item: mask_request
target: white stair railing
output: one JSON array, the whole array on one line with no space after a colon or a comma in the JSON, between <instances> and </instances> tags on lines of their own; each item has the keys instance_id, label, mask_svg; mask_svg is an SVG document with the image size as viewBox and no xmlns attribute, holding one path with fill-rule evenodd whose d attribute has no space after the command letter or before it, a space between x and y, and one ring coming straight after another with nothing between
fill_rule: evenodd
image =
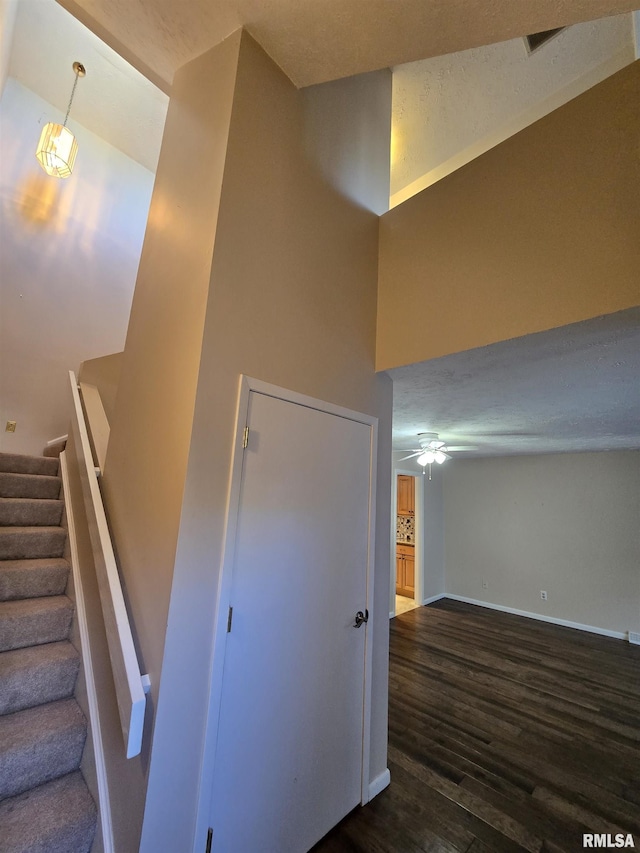
<instances>
[{"instance_id":1,"label":"white stair railing","mask_svg":"<svg viewBox=\"0 0 640 853\"><path fill-rule=\"evenodd\" d=\"M69 374L73 403L72 430L92 548L121 725L127 758L132 758L141 751L146 700L145 693L149 688L148 676L141 675L119 576L97 476L104 463L104 453L108 439L108 424L100 423L96 427L96 450L100 459L100 468L96 471L89 435L75 375L71 370ZM86 403L88 413L104 411L95 386L91 386Z\"/></svg>"}]
</instances>

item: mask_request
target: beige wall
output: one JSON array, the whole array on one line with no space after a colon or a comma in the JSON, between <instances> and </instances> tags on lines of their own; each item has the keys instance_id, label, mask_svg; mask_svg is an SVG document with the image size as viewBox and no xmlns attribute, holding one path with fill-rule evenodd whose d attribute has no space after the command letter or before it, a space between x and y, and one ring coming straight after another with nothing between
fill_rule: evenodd
<instances>
[{"instance_id":1,"label":"beige wall","mask_svg":"<svg viewBox=\"0 0 640 853\"><path fill-rule=\"evenodd\" d=\"M103 480L103 494L130 609L143 670L151 675L150 705L155 709L159 691L164 641L191 431L210 271L236 69L239 35L234 35L216 50L178 70L174 81L125 346ZM144 743L150 744L151 730L145 730ZM146 779L149 767L143 756L143 770Z\"/></svg>"},{"instance_id":2,"label":"beige wall","mask_svg":"<svg viewBox=\"0 0 640 853\"><path fill-rule=\"evenodd\" d=\"M115 407L115 403L122 365L123 353L120 352L82 362L78 375L78 380L96 386L100 394L101 399L109 424L113 422Z\"/></svg>"},{"instance_id":3,"label":"beige wall","mask_svg":"<svg viewBox=\"0 0 640 853\"><path fill-rule=\"evenodd\" d=\"M371 140L389 137L391 82L387 72L299 93L250 37L235 35L176 74L127 339L104 479L104 491L145 670L151 673L155 728L141 851L191 850L197 809L215 611L239 377L242 373L380 417L378 524L381 559L376 566L376 626L372 777L386 769L387 640L391 406L391 381L374 372L378 219L370 210L388 195L388 146ZM353 181L353 171L363 176L362 159L369 159L369 178ZM330 168L332 153L341 168Z\"/></svg>"},{"instance_id":4,"label":"beige wall","mask_svg":"<svg viewBox=\"0 0 640 853\"><path fill-rule=\"evenodd\" d=\"M640 160L637 153L640 134L640 65L638 61L383 216L381 220L377 369L400 366L587 319L640 304L640 205Z\"/></svg>"},{"instance_id":5,"label":"beige wall","mask_svg":"<svg viewBox=\"0 0 640 853\"><path fill-rule=\"evenodd\" d=\"M49 104L9 77L0 106L0 233L1 237L0 276L0 451L41 454L46 442L68 432L68 370L77 371L81 362L123 348L153 183L153 174L76 123L73 127L80 147L73 176L63 181L46 176L33 155L44 121L58 114ZM5 420L17 420L16 433L4 432Z\"/></svg>"},{"instance_id":6,"label":"beige wall","mask_svg":"<svg viewBox=\"0 0 640 853\"><path fill-rule=\"evenodd\" d=\"M389 136L390 77L386 72L369 76L367 85L346 81L333 89L344 98L351 91L355 109L339 111L343 121L337 123L330 101L320 89L299 93L250 37L243 36L211 278L196 409L170 607L161 690L142 847L144 853L164 844L173 849L190 849L198 795L198 782L206 716L210 665L239 379L241 373L380 417L377 561L371 777L386 769L387 645L391 390L389 378L373 373L377 263L377 217L337 191L304 139L311 114L316 124L336 122L337 131L329 136L337 158L347 149L355 161L371 149L364 130ZM388 191L388 152L370 165L383 193ZM362 109L363 97L378 118L376 127ZM204 843L205 826L200 826L197 843ZM165 786L170 771L174 788Z\"/></svg>"},{"instance_id":7,"label":"beige wall","mask_svg":"<svg viewBox=\"0 0 640 853\"><path fill-rule=\"evenodd\" d=\"M640 451L562 454L494 459L455 461L444 467L444 491L446 566L446 589L449 593L615 632L640 631L640 536L638 522L640 515ZM548 602L540 601L540 590L547 590ZM482 589L483 577L488 583L488 589Z\"/></svg>"}]
</instances>

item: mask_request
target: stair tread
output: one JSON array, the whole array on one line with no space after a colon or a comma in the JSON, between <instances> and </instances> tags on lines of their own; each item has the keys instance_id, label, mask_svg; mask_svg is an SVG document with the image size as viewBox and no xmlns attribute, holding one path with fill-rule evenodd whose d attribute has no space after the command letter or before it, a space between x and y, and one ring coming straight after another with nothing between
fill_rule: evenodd
<instances>
[{"instance_id":1,"label":"stair tread","mask_svg":"<svg viewBox=\"0 0 640 853\"><path fill-rule=\"evenodd\" d=\"M24 497L0 497L0 507L4 504L14 503L17 505L24 505L29 504L40 505L49 504L59 506L63 504L62 499L48 499ZM57 479L56 477L51 479Z\"/></svg>"},{"instance_id":2,"label":"stair tread","mask_svg":"<svg viewBox=\"0 0 640 853\"><path fill-rule=\"evenodd\" d=\"M92 845L96 823L96 807L79 770L16 796L0 802L0 838L2 842L1 853L88 853Z\"/></svg>"},{"instance_id":3,"label":"stair tread","mask_svg":"<svg viewBox=\"0 0 640 853\"><path fill-rule=\"evenodd\" d=\"M59 497L61 480L58 476L13 472L0 471L0 497L26 497L55 499Z\"/></svg>"},{"instance_id":4,"label":"stair tread","mask_svg":"<svg viewBox=\"0 0 640 853\"><path fill-rule=\"evenodd\" d=\"M39 526L35 525L17 526L0 526L0 536L4 536L9 537L14 536L18 533L22 533L28 535L37 535L41 536L45 533L53 533L57 535L66 535L66 530L58 525L51 525Z\"/></svg>"},{"instance_id":5,"label":"stair tread","mask_svg":"<svg viewBox=\"0 0 640 853\"><path fill-rule=\"evenodd\" d=\"M11 650L23 647L63 640L68 637L73 611L72 601L65 595L11 600L0 602L0 650Z\"/></svg>"},{"instance_id":6,"label":"stair tread","mask_svg":"<svg viewBox=\"0 0 640 853\"><path fill-rule=\"evenodd\" d=\"M26 708L68 697L73 693L76 675L80 661L78 652L67 639L56 642L10 650L0 653L0 714L7 714Z\"/></svg>"},{"instance_id":7,"label":"stair tread","mask_svg":"<svg viewBox=\"0 0 640 853\"><path fill-rule=\"evenodd\" d=\"M0 619L14 619L19 618L24 615L29 615L62 610L65 611L72 611L73 607L71 600L65 595L45 597L13 600L13 601L0 602Z\"/></svg>"},{"instance_id":8,"label":"stair tread","mask_svg":"<svg viewBox=\"0 0 640 853\"><path fill-rule=\"evenodd\" d=\"M69 569L69 562L64 558L51 557L51 558L18 559L12 560L0 560L0 572L4 571L25 570L50 567L55 568L62 568Z\"/></svg>"},{"instance_id":9,"label":"stair tread","mask_svg":"<svg viewBox=\"0 0 640 853\"><path fill-rule=\"evenodd\" d=\"M58 506L62 505L63 501L60 499L47 499L23 497L2 497L0 500L0 506L4 504L13 503L17 505L30 504L41 505L46 504L50 504ZM57 479L56 477L51 479Z\"/></svg>"},{"instance_id":10,"label":"stair tread","mask_svg":"<svg viewBox=\"0 0 640 853\"><path fill-rule=\"evenodd\" d=\"M66 530L59 526L14 526L0 527L0 560L30 559L52 557L63 557L66 540Z\"/></svg>"},{"instance_id":11,"label":"stair tread","mask_svg":"<svg viewBox=\"0 0 640 853\"><path fill-rule=\"evenodd\" d=\"M4 560L0 560L0 601L59 595L63 593L66 587L70 566L65 558L49 558Z\"/></svg>"},{"instance_id":12,"label":"stair tread","mask_svg":"<svg viewBox=\"0 0 640 853\"><path fill-rule=\"evenodd\" d=\"M78 653L70 642L65 641L27 647L17 650L11 650L0 654L0 677L11 672L48 664L52 662L72 658L78 658Z\"/></svg>"},{"instance_id":13,"label":"stair tread","mask_svg":"<svg viewBox=\"0 0 640 853\"><path fill-rule=\"evenodd\" d=\"M20 497L0 497L0 525L13 527L20 526L59 526L63 509L63 500L55 499Z\"/></svg>"},{"instance_id":14,"label":"stair tread","mask_svg":"<svg viewBox=\"0 0 640 853\"><path fill-rule=\"evenodd\" d=\"M13 473L24 473L40 475L51 475L55 476L58 472L58 459L44 456L37 456L0 452L0 472Z\"/></svg>"},{"instance_id":15,"label":"stair tread","mask_svg":"<svg viewBox=\"0 0 640 853\"><path fill-rule=\"evenodd\" d=\"M0 800L17 794L78 769L86 736L86 719L74 698L68 698L22 710L0 717Z\"/></svg>"}]
</instances>

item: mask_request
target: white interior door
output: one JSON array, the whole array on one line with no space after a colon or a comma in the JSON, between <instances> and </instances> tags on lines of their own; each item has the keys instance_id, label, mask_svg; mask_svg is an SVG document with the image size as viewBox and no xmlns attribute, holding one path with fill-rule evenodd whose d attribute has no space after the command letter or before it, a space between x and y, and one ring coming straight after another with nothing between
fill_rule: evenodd
<instances>
[{"instance_id":1,"label":"white interior door","mask_svg":"<svg viewBox=\"0 0 640 853\"><path fill-rule=\"evenodd\" d=\"M361 800L366 623L353 628L356 611L366 611L370 528L372 426L252 391L249 396L249 443L244 453L231 589L232 623L227 637L214 771L211 821L214 853L304 853Z\"/></svg>"}]
</instances>

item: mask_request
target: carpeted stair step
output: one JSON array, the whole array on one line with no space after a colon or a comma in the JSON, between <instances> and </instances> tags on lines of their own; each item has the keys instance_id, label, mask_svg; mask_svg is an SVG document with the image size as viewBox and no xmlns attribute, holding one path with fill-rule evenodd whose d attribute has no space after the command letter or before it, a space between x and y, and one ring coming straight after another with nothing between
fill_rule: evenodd
<instances>
[{"instance_id":1,"label":"carpeted stair step","mask_svg":"<svg viewBox=\"0 0 640 853\"><path fill-rule=\"evenodd\" d=\"M0 497L13 498L59 499L61 479L57 476L41 475L24 473L0 472Z\"/></svg>"},{"instance_id":2,"label":"carpeted stair step","mask_svg":"<svg viewBox=\"0 0 640 853\"><path fill-rule=\"evenodd\" d=\"M86 721L76 701L70 698L24 710L0 717L0 800L16 795L78 769L86 737Z\"/></svg>"},{"instance_id":3,"label":"carpeted stair step","mask_svg":"<svg viewBox=\"0 0 640 853\"><path fill-rule=\"evenodd\" d=\"M0 601L62 595L66 588L69 570L69 563L63 558L45 558L43 559L15 560L8 560L0 561Z\"/></svg>"},{"instance_id":4,"label":"carpeted stair step","mask_svg":"<svg viewBox=\"0 0 640 853\"><path fill-rule=\"evenodd\" d=\"M0 452L0 472L7 472L25 474L44 475L57 476L59 464L57 458L50 458L42 456L35 456L15 454Z\"/></svg>"},{"instance_id":5,"label":"carpeted stair step","mask_svg":"<svg viewBox=\"0 0 640 853\"><path fill-rule=\"evenodd\" d=\"M61 527L0 527L0 560L35 559L51 557L63 557L66 540L66 531Z\"/></svg>"},{"instance_id":6,"label":"carpeted stair step","mask_svg":"<svg viewBox=\"0 0 640 853\"><path fill-rule=\"evenodd\" d=\"M7 714L27 708L69 697L73 694L80 661L78 653L67 640L43 645L29 647L0 653L0 714Z\"/></svg>"},{"instance_id":7,"label":"carpeted stair step","mask_svg":"<svg viewBox=\"0 0 640 853\"><path fill-rule=\"evenodd\" d=\"M53 457L58 458L63 451L65 450L67 441L67 437L65 437L53 444L48 445L44 448L43 453L43 457Z\"/></svg>"},{"instance_id":8,"label":"carpeted stair step","mask_svg":"<svg viewBox=\"0 0 640 853\"><path fill-rule=\"evenodd\" d=\"M94 838L96 822L96 808L80 772L76 771L0 803L0 853L89 853Z\"/></svg>"},{"instance_id":9,"label":"carpeted stair step","mask_svg":"<svg viewBox=\"0 0 640 853\"><path fill-rule=\"evenodd\" d=\"M0 652L59 641L67 639L73 613L73 605L66 595L26 599L0 602Z\"/></svg>"},{"instance_id":10,"label":"carpeted stair step","mask_svg":"<svg viewBox=\"0 0 640 853\"><path fill-rule=\"evenodd\" d=\"M61 521L63 506L63 502L59 500L24 498L0 498L0 526L20 526L24 527L39 526L59 526Z\"/></svg>"}]
</instances>

